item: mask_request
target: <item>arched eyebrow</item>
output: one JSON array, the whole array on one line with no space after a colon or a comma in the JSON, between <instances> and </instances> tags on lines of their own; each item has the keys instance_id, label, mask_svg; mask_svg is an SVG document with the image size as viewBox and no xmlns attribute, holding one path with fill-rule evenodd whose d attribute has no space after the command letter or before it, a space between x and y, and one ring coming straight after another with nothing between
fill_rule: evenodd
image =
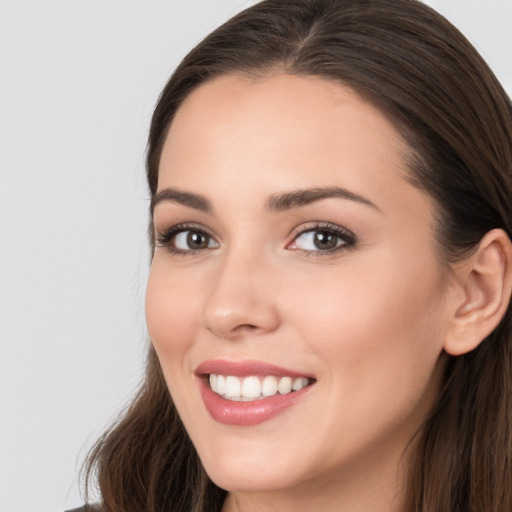
<instances>
[{"instance_id":1,"label":"arched eyebrow","mask_svg":"<svg viewBox=\"0 0 512 512\"><path fill-rule=\"evenodd\" d=\"M279 212L307 205L314 202L331 198L338 198L350 200L369 206L379 211L380 210L373 202L362 196L340 187L326 187L320 188L303 189L282 193L272 195L268 200L265 208L271 212ZM199 194L181 191L170 188L166 188L154 195L151 200L150 207L150 212L152 216L156 205L164 201L170 201L207 213L212 212L213 208L211 202L205 197Z\"/></svg>"},{"instance_id":2,"label":"arched eyebrow","mask_svg":"<svg viewBox=\"0 0 512 512\"><path fill-rule=\"evenodd\" d=\"M368 199L360 195L343 188L337 187L324 187L322 188L300 189L300 190L272 195L267 202L267 209L273 212L279 212L307 205L314 202L331 198L339 198L354 201L371 207L379 211L381 211L375 204Z\"/></svg>"},{"instance_id":3,"label":"arched eyebrow","mask_svg":"<svg viewBox=\"0 0 512 512\"><path fill-rule=\"evenodd\" d=\"M209 200L198 194L180 191L175 189L167 188L157 193L151 198L150 209L150 213L152 216L156 205L164 201L170 201L207 213L212 212L212 206Z\"/></svg>"}]
</instances>

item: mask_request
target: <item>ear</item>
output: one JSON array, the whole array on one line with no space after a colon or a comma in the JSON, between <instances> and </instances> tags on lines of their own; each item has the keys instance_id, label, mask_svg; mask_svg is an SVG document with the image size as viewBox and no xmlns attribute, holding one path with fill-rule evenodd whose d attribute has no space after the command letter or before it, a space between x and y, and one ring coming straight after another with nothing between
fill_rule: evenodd
<instances>
[{"instance_id":1,"label":"ear","mask_svg":"<svg viewBox=\"0 0 512 512\"><path fill-rule=\"evenodd\" d=\"M459 355L469 352L477 347L498 325L506 312L512 294L512 244L506 233L500 229L495 229L488 232L482 239L476 251L458 267L454 271L456 275L456 285L462 293L457 293L457 302L454 315L444 343L444 350L451 355Z\"/></svg>"}]
</instances>

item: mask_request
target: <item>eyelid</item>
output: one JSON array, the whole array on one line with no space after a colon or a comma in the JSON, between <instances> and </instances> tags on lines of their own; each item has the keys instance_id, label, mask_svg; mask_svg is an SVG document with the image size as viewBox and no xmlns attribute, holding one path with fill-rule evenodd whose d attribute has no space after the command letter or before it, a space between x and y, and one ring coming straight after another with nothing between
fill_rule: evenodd
<instances>
[{"instance_id":1,"label":"eyelid","mask_svg":"<svg viewBox=\"0 0 512 512\"><path fill-rule=\"evenodd\" d=\"M294 229L291 234L285 248L290 250L299 251L309 255L311 254L316 256L332 254L345 250L353 248L357 241L357 236L350 230L340 225L324 221L316 221L303 224ZM198 249L193 249L187 250L179 249L170 242L180 233L188 231L194 231L203 233L212 239L219 248L220 244L217 237L210 229L203 225L193 222L183 222L161 230L155 229L155 243L157 247L162 247L174 254L184 256L198 254L213 247L209 247ZM290 247L300 236L306 233L316 231L324 231L332 234L344 242L330 249L317 249L311 250Z\"/></svg>"}]
</instances>

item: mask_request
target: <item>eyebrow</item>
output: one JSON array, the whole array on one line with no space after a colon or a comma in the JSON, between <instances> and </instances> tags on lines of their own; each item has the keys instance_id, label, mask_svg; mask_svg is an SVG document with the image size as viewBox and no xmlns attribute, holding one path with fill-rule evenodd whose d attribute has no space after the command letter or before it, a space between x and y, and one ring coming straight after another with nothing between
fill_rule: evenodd
<instances>
[{"instance_id":1,"label":"eyebrow","mask_svg":"<svg viewBox=\"0 0 512 512\"><path fill-rule=\"evenodd\" d=\"M157 193L151 198L150 209L150 213L152 216L156 205L164 201L170 201L207 213L212 212L212 205L205 197L198 194L185 192L169 188L166 188Z\"/></svg>"},{"instance_id":2,"label":"eyebrow","mask_svg":"<svg viewBox=\"0 0 512 512\"><path fill-rule=\"evenodd\" d=\"M354 201L381 211L373 202L362 196L340 187L325 187L319 188L303 189L284 193L274 194L268 199L266 209L272 212L280 212L295 208L301 207L322 200L332 198L339 198ZM171 188L166 188L154 195L151 200L150 207L150 212L152 216L156 205L164 201L171 201L209 214L213 209L211 202L203 196L198 194L176 190Z\"/></svg>"},{"instance_id":3,"label":"eyebrow","mask_svg":"<svg viewBox=\"0 0 512 512\"><path fill-rule=\"evenodd\" d=\"M343 188L337 187L326 187L322 188L316 188L293 191L281 194L276 194L270 197L267 203L267 207L270 211L279 212L307 205L314 202L331 198L338 198L345 199L357 202L381 211L375 204L368 199L360 195Z\"/></svg>"}]
</instances>

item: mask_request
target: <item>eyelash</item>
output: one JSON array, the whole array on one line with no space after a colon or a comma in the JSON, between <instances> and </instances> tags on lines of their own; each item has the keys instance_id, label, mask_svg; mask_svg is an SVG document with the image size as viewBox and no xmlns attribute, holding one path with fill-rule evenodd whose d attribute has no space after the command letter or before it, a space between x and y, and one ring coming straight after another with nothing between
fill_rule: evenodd
<instances>
[{"instance_id":1,"label":"eyelash","mask_svg":"<svg viewBox=\"0 0 512 512\"><path fill-rule=\"evenodd\" d=\"M201 234L211 239L215 238L206 230L201 226L194 224L178 224L166 230L162 233L157 235L156 240L156 245L159 247L163 247L173 254L180 256L196 255L205 249L195 250L194 249L186 250L178 249L173 243L176 236L180 234L188 231Z\"/></svg>"},{"instance_id":2,"label":"eyelash","mask_svg":"<svg viewBox=\"0 0 512 512\"><path fill-rule=\"evenodd\" d=\"M338 252L354 248L357 242L357 238L355 234L346 228L330 223L325 222L323 223L312 223L308 226L301 226L300 230L297 230L293 237L291 244L296 243L299 238L307 233L323 233L335 236L341 243L334 248L322 250L322 249L311 250L301 249L295 249L300 251L308 256L315 256L332 255Z\"/></svg>"},{"instance_id":3,"label":"eyelash","mask_svg":"<svg viewBox=\"0 0 512 512\"><path fill-rule=\"evenodd\" d=\"M356 245L357 239L356 235L349 230L340 226L329 223L312 223L308 226L301 226L300 230L296 230L291 242L287 244L287 248L292 244L296 243L299 238L307 233L318 232L335 236L341 243L333 248L323 250L291 249L300 251L308 256L314 256L331 255L340 251L351 249ZM157 234L156 243L158 247L163 247L173 254L184 257L196 255L209 247L202 249L195 249L185 250L176 248L174 241L177 235L189 231L203 235L215 241L214 237L206 230L202 226L194 224L180 224L171 227L160 234Z\"/></svg>"}]
</instances>

